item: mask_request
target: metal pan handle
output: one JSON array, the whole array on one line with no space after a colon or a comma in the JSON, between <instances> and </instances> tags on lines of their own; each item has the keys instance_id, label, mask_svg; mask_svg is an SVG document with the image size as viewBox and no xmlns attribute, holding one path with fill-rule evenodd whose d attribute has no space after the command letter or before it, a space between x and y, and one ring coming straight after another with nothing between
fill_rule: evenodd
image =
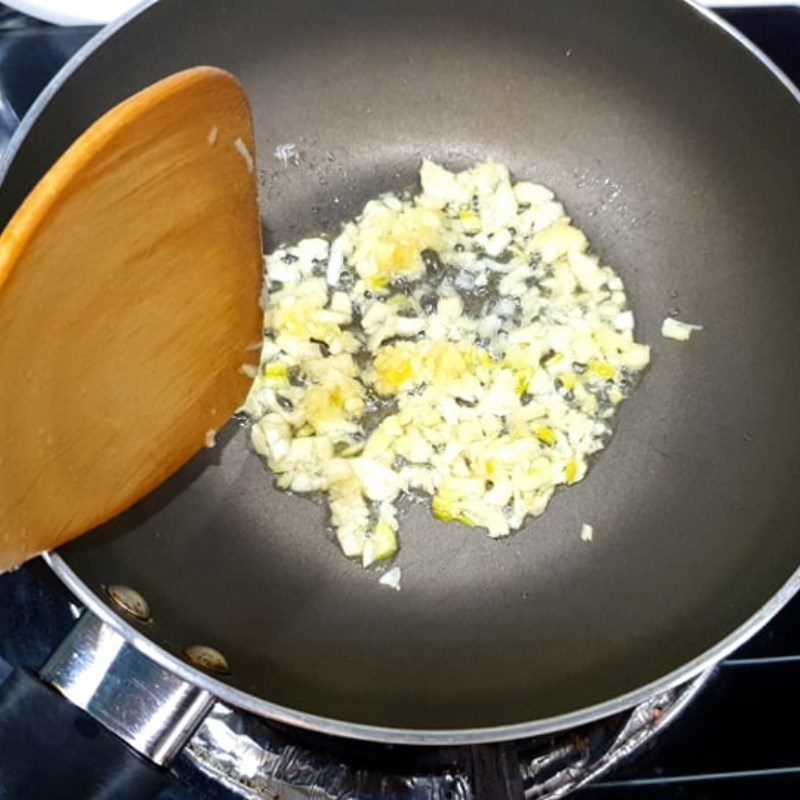
<instances>
[{"instance_id":1,"label":"metal pan handle","mask_svg":"<svg viewBox=\"0 0 800 800\"><path fill-rule=\"evenodd\" d=\"M0 686L0 785L4 797L95 800L117 798L136 800L155 797L174 781L166 769L197 729L213 705L214 697L159 667L126 642L121 635L86 612L40 672L40 678L19 669Z\"/></svg>"},{"instance_id":2,"label":"metal pan handle","mask_svg":"<svg viewBox=\"0 0 800 800\"><path fill-rule=\"evenodd\" d=\"M148 800L156 797L172 783L169 773L142 758L123 742L30 673L17 669L0 687L0 794L9 798L45 798L51 800L96 800L118 798L129 800Z\"/></svg>"}]
</instances>

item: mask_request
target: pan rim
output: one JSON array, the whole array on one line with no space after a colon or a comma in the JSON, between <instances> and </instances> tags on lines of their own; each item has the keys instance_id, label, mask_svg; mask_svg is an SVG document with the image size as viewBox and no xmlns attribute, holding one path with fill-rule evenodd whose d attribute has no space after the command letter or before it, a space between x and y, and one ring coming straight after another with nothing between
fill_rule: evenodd
<instances>
[{"instance_id":1,"label":"pan rim","mask_svg":"<svg viewBox=\"0 0 800 800\"><path fill-rule=\"evenodd\" d=\"M664 676L627 693L582 709L536 720L499 726L458 729L431 729L397 728L350 722L305 712L265 700L233 687L190 666L161 647L119 616L84 583L57 552L43 554L42 558L57 576L90 611L124 637L127 642L161 666L214 696L216 700L229 706L280 722L327 735L382 743L432 746L480 744L530 738L584 725L629 709L657 694L684 684L715 665L762 629L800 590L800 566L763 606L725 638L695 658Z\"/></svg>"},{"instance_id":2,"label":"pan rim","mask_svg":"<svg viewBox=\"0 0 800 800\"><path fill-rule=\"evenodd\" d=\"M86 608L119 633L142 653L183 679L209 692L220 702L271 719L331 736L396 744L431 745L460 745L504 741L541 735L586 724L630 708L656 694L686 682L718 662L764 627L800 590L800 566L762 607L718 643L670 673L627 693L579 710L532 721L491 727L460 729L427 729L395 728L350 722L307 713L265 700L230 686L190 666L165 650L115 613L71 568L58 552L43 555L44 560L56 575ZM158 1L144 0L140 4L92 37L59 71L35 101L20 123L0 159L0 183L4 178L22 143L45 107L67 79L89 56L126 24ZM683 4L718 27L763 64L800 105L800 91L767 55L735 28L696 0L681 0Z\"/></svg>"}]
</instances>

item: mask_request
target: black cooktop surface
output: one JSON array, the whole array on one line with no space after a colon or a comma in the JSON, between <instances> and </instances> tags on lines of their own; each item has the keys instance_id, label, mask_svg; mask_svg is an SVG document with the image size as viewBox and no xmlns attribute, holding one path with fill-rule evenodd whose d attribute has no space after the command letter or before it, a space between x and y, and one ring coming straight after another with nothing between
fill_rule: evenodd
<instances>
[{"instance_id":1,"label":"black cooktop surface","mask_svg":"<svg viewBox=\"0 0 800 800\"><path fill-rule=\"evenodd\" d=\"M643 750L597 782L574 795L582 800L718 800L800 798L800 730L794 718L800 707L800 597L796 598L766 629L721 664L703 690L678 720ZM68 597L41 563L36 563L0 579L0 683L16 667L36 668L41 665L75 621ZM0 148L5 144L19 120L53 74L95 31L89 28L59 28L34 22L0 6ZM800 5L793 7L726 10L719 12L762 48L795 82L800 83ZM227 800L236 796L179 760L175 785L161 794L161 800ZM0 800L6 799L0 774Z\"/></svg>"}]
</instances>

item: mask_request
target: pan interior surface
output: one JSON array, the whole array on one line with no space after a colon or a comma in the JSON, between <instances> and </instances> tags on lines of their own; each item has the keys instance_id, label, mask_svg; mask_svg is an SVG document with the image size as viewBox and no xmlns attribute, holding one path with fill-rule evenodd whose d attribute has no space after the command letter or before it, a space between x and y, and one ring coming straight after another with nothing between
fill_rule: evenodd
<instances>
[{"instance_id":1,"label":"pan interior surface","mask_svg":"<svg viewBox=\"0 0 800 800\"><path fill-rule=\"evenodd\" d=\"M68 565L95 591L117 582L143 593L154 614L145 634L177 656L190 644L212 644L231 662L231 686L299 711L383 727L429 730L490 727L555 717L632 692L699 656L755 613L789 578L800 561L800 496L793 488L800 471L798 273L800 198L800 112L791 94L748 52L687 5L674 3L480 2L210 2L163 0L133 20L71 74L23 141L0 193L0 210L5 218L73 136L117 100L169 72L203 62L225 67L242 79L254 109L266 245L335 229L378 192L411 186L423 155L457 168L492 155L515 175L552 186L599 252L623 276L638 321L637 338L654 346L652 366L620 417L617 434L582 483L556 495L545 515L505 540L492 541L481 532L435 521L426 509L413 507L402 521L401 592L378 585L377 574L345 560L327 535L322 506L272 489L270 476L234 424L174 478L121 517L61 551ZM686 345L660 338L660 324L670 311L706 327ZM298 158L278 159L276 147L295 144ZM580 541L581 523L594 526L594 542Z\"/></svg>"}]
</instances>

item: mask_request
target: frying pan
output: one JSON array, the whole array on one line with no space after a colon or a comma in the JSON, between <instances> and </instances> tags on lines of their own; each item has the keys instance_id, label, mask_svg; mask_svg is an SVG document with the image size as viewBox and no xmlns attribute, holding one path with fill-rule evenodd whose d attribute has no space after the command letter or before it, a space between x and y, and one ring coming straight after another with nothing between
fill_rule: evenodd
<instances>
[{"instance_id":1,"label":"frying pan","mask_svg":"<svg viewBox=\"0 0 800 800\"><path fill-rule=\"evenodd\" d=\"M300 726L348 737L421 744L491 741L547 732L607 715L699 672L762 626L800 586L800 492L800 418L798 225L800 214L800 111L797 92L772 64L731 30L689 2L539 0L339 1L161 0L100 34L60 74L29 113L4 160L0 218L5 223L37 179L79 133L113 104L167 73L205 62L227 68L242 80L253 107L266 247L336 228L379 192L411 186L424 155L457 169L492 154L516 175L552 186L601 255L625 280L639 325L637 338L653 345L653 365L620 415L617 433L583 482L557 494L546 513L506 540L492 541L481 532L435 521L426 508L412 507L402 521L401 592L378 585L378 575L344 559L325 530L325 510L307 499L279 492L235 423L172 479L120 517L48 558L53 569L92 611L154 660L229 704ZM104 591L112 583L132 587L148 600L153 619L145 625L122 619ZM186 646L210 644L226 657L230 674L213 677L186 663ZM662 318L674 311L706 328L685 345L660 338ZM276 146L296 144L297 161L275 158ZM578 537L583 521L597 531L590 545Z\"/></svg>"}]
</instances>

